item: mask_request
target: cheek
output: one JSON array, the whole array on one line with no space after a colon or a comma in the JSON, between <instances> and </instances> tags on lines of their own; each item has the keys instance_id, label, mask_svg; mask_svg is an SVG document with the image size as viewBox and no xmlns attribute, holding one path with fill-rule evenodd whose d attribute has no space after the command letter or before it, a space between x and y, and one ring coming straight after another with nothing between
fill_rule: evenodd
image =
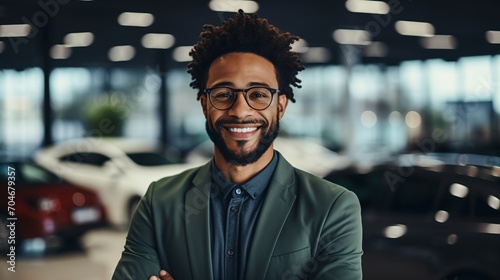
<instances>
[{"instance_id":1,"label":"cheek","mask_svg":"<svg viewBox=\"0 0 500 280\"><path fill-rule=\"evenodd\" d=\"M263 115L260 116L264 119L265 119L268 125L267 129L265 130L269 130L276 122L279 118L279 116L278 112L274 111L275 112L268 112L267 114Z\"/></svg>"},{"instance_id":2,"label":"cheek","mask_svg":"<svg viewBox=\"0 0 500 280\"><path fill-rule=\"evenodd\" d=\"M207 121L213 124L221 117L220 111L213 108L209 108L208 107L207 112L205 115Z\"/></svg>"}]
</instances>

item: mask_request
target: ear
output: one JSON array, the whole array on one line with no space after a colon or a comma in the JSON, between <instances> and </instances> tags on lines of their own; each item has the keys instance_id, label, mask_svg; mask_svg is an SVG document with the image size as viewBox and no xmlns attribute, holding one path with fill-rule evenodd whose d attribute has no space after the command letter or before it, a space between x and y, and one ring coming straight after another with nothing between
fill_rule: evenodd
<instances>
[{"instance_id":1,"label":"ear","mask_svg":"<svg viewBox=\"0 0 500 280\"><path fill-rule=\"evenodd\" d=\"M278 111L279 119L281 119L282 118L284 114L289 101L286 95L284 94L282 94L278 96Z\"/></svg>"},{"instance_id":2,"label":"ear","mask_svg":"<svg viewBox=\"0 0 500 280\"><path fill-rule=\"evenodd\" d=\"M207 117L207 100L208 102L206 95L201 95L200 98L200 102L204 116L205 116L206 119Z\"/></svg>"}]
</instances>

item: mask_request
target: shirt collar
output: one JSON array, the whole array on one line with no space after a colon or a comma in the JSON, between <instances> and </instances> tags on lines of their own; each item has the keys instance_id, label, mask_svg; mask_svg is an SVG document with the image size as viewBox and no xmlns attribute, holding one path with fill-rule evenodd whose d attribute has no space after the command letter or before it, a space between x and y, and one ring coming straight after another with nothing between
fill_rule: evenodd
<instances>
[{"instance_id":1,"label":"shirt collar","mask_svg":"<svg viewBox=\"0 0 500 280\"><path fill-rule=\"evenodd\" d=\"M273 173L277 165L278 161L278 157L275 151L273 157L271 161L267 166L248 181L243 184L239 186L244 190L255 200L259 195L263 193L270 181ZM221 194L222 198L226 198L231 192L233 188L237 186L223 175L215 165L215 161L216 160L212 159L211 164L212 175L213 181L215 185L216 190Z\"/></svg>"}]
</instances>

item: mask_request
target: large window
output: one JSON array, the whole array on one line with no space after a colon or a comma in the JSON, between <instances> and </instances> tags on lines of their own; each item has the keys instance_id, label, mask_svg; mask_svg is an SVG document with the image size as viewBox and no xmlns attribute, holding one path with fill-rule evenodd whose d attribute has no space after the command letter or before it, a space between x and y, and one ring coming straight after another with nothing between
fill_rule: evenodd
<instances>
[{"instance_id":1,"label":"large window","mask_svg":"<svg viewBox=\"0 0 500 280\"><path fill-rule=\"evenodd\" d=\"M3 150L12 155L19 156L29 156L36 147L41 143L43 135L43 129L41 105L43 98L43 72L38 68L32 68L21 71L9 70L0 70L0 150Z\"/></svg>"},{"instance_id":2,"label":"large window","mask_svg":"<svg viewBox=\"0 0 500 280\"><path fill-rule=\"evenodd\" d=\"M450 151L455 150L488 147L500 143L500 55L493 57L487 56L462 58L455 62L434 59L425 61L408 61L396 66L370 65L357 65L348 70L342 66L309 66L297 76L302 80L302 88L294 89L297 103L290 102L285 115L280 124L282 134L292 136L311 137L323 140L326 146L365 159L371 154L382 153L393 153L418 148L418 141L436 150L438 146L445 146ZM53 137L55 141L86 136L98 136L92 128L89 116L102 117L94 111L107 106L115 115L114 121L120 125L116 135L137 138L160 139L160 73L155 69L111 69L61 68L53 70L50 78L51 86L51 108L54 114ZM42 105L43 101L43 73L38 67L21 71L0 70L0 146L2 150L10 150L17 154L28 155L41 144L43 137ZM184 68L170 70L166 75L168 98L167 110L168 120L167 128L169 140L175 147L184 150L206 139L205 120L194 90L189 87L191 78ZM493 149L487 152L499 153Z\"/></svg>"}]
</instances>

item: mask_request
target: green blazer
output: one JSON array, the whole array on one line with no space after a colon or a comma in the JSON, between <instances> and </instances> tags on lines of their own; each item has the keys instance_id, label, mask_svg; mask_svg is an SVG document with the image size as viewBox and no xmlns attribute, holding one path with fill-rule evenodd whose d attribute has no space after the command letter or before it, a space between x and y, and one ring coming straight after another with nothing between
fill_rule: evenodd
<instances>
[{"instance_id":1,"label":"green blazer","mask_svg":"<svg viewBox=\"0 0 500 280\"><path fill-rule=\"evenodd\" d=\"M355 194L342 187L292 167L280 154L279 161L268 188L255 229L249 255L245 279L252 280L268 279L322 279L355 280L362 279L361 263L362 247L362 228L359 202ZM212 184L210 162L202 166L152 183L139 205L131 223L122 255L113 276L112 280L146 280L152 275L158 275L159 269L166 269L176 280L205 279L212 279L209 196Z\"/></svg>"}]
</instances>

